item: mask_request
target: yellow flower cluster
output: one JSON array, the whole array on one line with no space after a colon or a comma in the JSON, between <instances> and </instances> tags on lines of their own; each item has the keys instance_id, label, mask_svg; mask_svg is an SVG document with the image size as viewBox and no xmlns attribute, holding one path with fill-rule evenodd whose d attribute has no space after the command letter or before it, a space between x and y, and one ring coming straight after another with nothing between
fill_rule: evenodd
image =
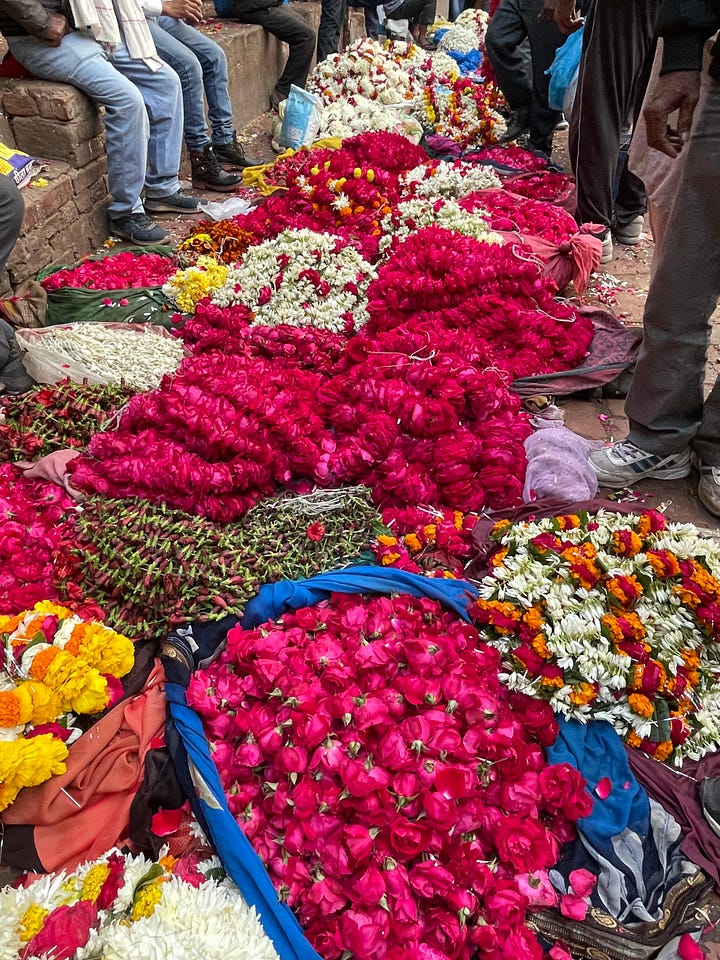
<instances>
[{"instance_id":1,"label":"yellow flower cluster","mask_svg":"<svg viewBox=\"0 0 720 960\"><path fill-rule=\"evenodd\" d=\"M163 287L163 292L174 300L180 309L186 313L194 313L197 303L208 296L216 290L223 286L227 278L227 267L217 261L214 257L203 255L198 258L195 265L177 272Z\"/></svg>"},{"instance_id":2,"label":"yellow flower cluster","mask_svg":"<svg viewBox=\"0 0 720 960\"><path fill-rule=\"evenodd\" d=\"M12 617L0 615L0 648L4 649L5 661L16 664L13 673L0 673L0 726L5 732L0 744L0 811L11 803L22 788L40 784L52 776L64 772L67 746L52 733L23 738L34 727L52 723L67 713L94 714L106 708L109 701L108 681L105 675L121 678L129 672L134 662L134 647L129 639L98 623L84 621L67 608L45 601L35 605L33 609Z\"/></svg>"},{"instance_id":3,"label":"yellow flower cluster","mask_svg":"<svg viewBox=\"0 0 720 960\"><path fill-rule=\"evenodd\" d=\"M0 812L14 801L21 789L38 785L53 776L64 773L66 769L65 761L68 754L67 746L51 734L43 734L31 738L8 741L0 741Z\"/></svg>"}]
</instances>

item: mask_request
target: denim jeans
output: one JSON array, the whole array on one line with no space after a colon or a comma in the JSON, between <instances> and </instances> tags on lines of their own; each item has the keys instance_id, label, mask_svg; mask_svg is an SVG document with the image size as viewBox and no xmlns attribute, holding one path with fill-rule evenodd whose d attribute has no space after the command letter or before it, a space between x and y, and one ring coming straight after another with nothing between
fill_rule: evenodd
<instances>
[{"instance_id":1,"label":"denim jeans","mask_svg":"<svg viewBox=\"0 0 720 960\"><path fill-rule=\"evenodd\" d=\"M108 210L113 219L144 210L140 196L144 185L148 196L159 197L179 190L178 174L182 141L182 99L179 79L171 69L165 66L153 73L142 61L131 59L124 44L119 44L111 55L87 31L75 31L65 36L59 47L51 47L40 39L30 36L7 38L12 53L32 74L43 79L72 84L105 107L105 122L109 189L112 199Z\"/></svg>"},{"instance_id":2,"label":"denim jeans","mask_svg":"<svg viewBox=\"0 0 720 960\"><path fill-rule=\"evenodd\" d=\"M184 109L184 134L188 150L200 153L210 141L205 112L205 98L207 103L213 143L224 144L234 141L235 129L228 87L228 71L226 58L222 49L216 42L185 22L166 16L162 16L155 20L147 20L159 55L178 75L181 83Z\"/></svg>"}]
</instances>

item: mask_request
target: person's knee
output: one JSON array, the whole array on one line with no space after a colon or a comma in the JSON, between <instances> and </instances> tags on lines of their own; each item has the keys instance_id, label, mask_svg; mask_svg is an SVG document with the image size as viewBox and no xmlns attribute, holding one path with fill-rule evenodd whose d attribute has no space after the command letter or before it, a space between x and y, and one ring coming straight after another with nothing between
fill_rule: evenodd
<instances>
[{"instance_id":1,"label":"person's knee","mask_svg":"<svg viewBox=\"0 0 720 960\"><path fill-rule=\"evenodd\" d=\"M8 234L17 236L20 232L22 225L24 214L24 200L18 188L8 179L10 185L10 189L6 198L2 198L2 205L6 211L6 230Z\"/></svg>"}]
</instances>

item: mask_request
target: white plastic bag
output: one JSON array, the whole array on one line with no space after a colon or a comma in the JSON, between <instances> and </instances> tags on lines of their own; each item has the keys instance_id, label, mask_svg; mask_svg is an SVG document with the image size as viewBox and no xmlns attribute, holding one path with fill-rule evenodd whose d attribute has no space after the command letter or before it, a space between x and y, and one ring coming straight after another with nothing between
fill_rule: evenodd
<instances>
[{"instance_id":1,"label":"white plastic bag","mask_svg":"<svg viewBox=\"0 0 720 960\"><path fill-rule=\"evenodd\" d=\"M302 146L310 146L317 138L320 128L322 113L322 103L318 97L299 87L292 85L289 95L285 103L282 124L279 137L280 147L298 149Z\"/></svg>"}]
</instances>

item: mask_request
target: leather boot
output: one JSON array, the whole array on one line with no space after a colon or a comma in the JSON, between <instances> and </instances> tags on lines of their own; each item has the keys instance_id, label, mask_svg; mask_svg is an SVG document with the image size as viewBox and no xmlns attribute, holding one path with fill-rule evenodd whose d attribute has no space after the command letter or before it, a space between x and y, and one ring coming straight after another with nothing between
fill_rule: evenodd
<instances>
[{"instance_id":1,"label":"leather boot","mask_svg":"<svg viewBox=\"0 0 720 960\"><path fill-rule=\"evenodd\" d=\"M212 144L208 142L202 153L190 153L192 173L192 185L194 189L214 190L222 192L229 192L234 190L241 181L241 177L223 169L216 154Z\"/></svg>"}]
</instances>

